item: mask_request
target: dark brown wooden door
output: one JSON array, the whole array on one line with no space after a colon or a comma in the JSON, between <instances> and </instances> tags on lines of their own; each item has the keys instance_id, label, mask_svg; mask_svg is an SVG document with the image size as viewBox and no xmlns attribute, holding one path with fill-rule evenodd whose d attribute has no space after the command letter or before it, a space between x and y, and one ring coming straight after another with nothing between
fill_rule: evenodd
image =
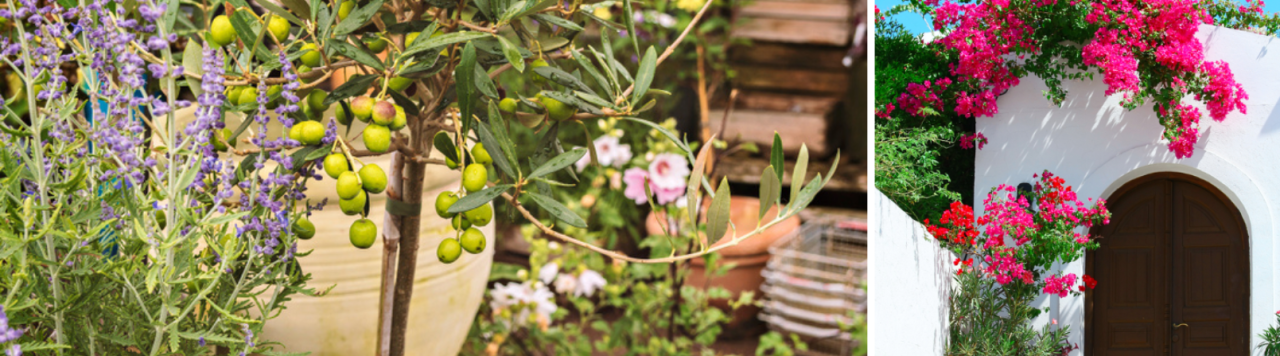
<instances>
[{"instance_id":1,"label":"dark brown wooden door","mask_svg":"<svg viewBox=\"0 0 1280 356\"><path fill-rule=\"evenodd\" d=\"M1143 177L1125 185L1107 200L1113 214L1110 224L1095 228L1092 232L1101 237L1101 247L1086 256L1087 273L1098 279L1097 288L1087 294L1087 325L1086 344L1090 355L1174 355L1179 356L1248 355L1248 266L1247 239L1239 212L1223 195L1207 183L1189 176L1165 173Z\"/></svg>"}]
</instances>

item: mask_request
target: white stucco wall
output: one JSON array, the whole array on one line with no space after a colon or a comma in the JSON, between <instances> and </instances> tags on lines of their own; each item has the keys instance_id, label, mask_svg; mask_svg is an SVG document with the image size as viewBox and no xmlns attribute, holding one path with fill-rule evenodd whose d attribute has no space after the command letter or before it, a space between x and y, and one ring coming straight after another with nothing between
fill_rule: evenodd
<instances>
[{"instance_id":1,"label":"white stucco wall","mask_svg":"<svg viewBox=\"0 0 1280 356\"><path fill-rule=\"evenodd\" d=\"M977 129L991 140L976 156L975 200L980 202L994 185L1032 182L1032 175L1048 169L1076 187L1081 197L1107 197L1127 181L1154 172L1180 172L1207 180L1228 196L1244 217L1250 241L1251 282L1250 315L1251 353L1260 341L1257 335L1271 322L1280 304L1275 297L1280 292L1275 259L1278 255L1274 225L1280 205L1280 119L1280 39L1212 26L1201 26L1198 35L1206 46L1206 60L1226 60L1249 96L1247 114L1233 113L1220 123L1205 116L1201 122L1202 135L1193 156L1179 161L1167 148L1167 142L1161 140L1162 129L1150 105L1129 112L1119 105L1120 98L1104 96L1105 84L1100 80L1066 83L1069 94L1062 108L1053 107L1040 93L1047 88L1039 78L1024 78L1021 84L999 98L1000 113L996 117L977 119ZM1072 328L1072 342L1084 345L1084 297L1069 297L1058 300L1041 299L1040 303L1051 306L1051 312L1041 317L1041 324L1054 317ZM1084 260L1062 267L1065 272L1083 274Z\"/></svg>"},{"instance_id":2,"label":"white stucco wall","mask_svg":"<svg viewBox=\"0 0 1280 356\"><path fill-rule=\"evenodd\" d=\"M948 310L945 303L954 272L950 265L954 257L950 252L940 248L935 239L919 224L877 190L872 189L870 199L876 210L873 215L877 221L874 227L871 255L872 261L868 327L871 331L869 343L874 349L875 355L942 355L946 347Z\"/></svg>"}]
</instances>

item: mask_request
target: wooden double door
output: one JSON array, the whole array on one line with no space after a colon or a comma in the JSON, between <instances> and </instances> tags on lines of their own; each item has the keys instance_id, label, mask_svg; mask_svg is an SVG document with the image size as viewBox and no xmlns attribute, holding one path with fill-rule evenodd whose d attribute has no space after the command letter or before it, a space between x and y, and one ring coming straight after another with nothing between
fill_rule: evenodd
<instances>
[{"instance_id":1,"label":"wooden double door","mask_svg":"<svg viewBox=\"0 0 1280 356\"><path fill-rule=\"evenodd\" d=\"M1176 355L1180 356L1247 355L1249 350L1248 310L1249 288L1248 238L1240 213L1226 197L1207 182L1181 174L1160 173L1143 177L1127 184L1110 197L1107 204L1113 215L1110 224L1096 227L1090 232L1100 237L1100 248L1086 255L1086 273L1098 279L1097 288L1086 293L1086 355Z\"/></svg>"}]
</instances>

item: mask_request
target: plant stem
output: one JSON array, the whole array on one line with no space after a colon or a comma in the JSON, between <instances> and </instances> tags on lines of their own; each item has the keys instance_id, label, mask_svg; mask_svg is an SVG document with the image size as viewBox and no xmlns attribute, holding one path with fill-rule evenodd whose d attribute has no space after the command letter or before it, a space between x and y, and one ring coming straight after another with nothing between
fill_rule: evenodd
<instances>
[{"instance_id":1,"label":"plant stem","mask_svg":"<svg viewBox=\"0 0 1280 356\"><path fill-rule=\"evenodd\" d=\"M421 212L416 216L402 216L398 228L401 235L392 314L390 356L404 356L406 334L417 261L421 219ZM421 205L423 193L426 164L415 160L404 160L405 176L404 188L401 192L401 201L410 205ZM427 138L434 137L434 130L425 130L424 135L414 135L411 139L414 150L418 152L428 152L425 145ZM411 132L419 132L420 125Z\"/></svg>"}]
</instances>

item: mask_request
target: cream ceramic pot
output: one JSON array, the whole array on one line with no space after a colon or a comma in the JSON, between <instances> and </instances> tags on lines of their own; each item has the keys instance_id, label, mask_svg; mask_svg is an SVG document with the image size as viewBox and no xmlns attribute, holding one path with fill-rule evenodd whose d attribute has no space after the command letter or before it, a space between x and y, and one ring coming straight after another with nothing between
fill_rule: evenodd
<instances>
[{"instance_id":1,"label":"cream ceramic pot","mask_svg":"<svg viewBox=\"0 0 1280 356\"><path fill-rule=\"evenodd\" d=\"M333 286L329 293L320 297L295 295L281 314L267 322L262 337L286 345L288 352L310 352L314 356L338 356L375 354L377 341L380 275L383 250L381 236L371 249L362 250L350 245L348 234L350 225L359 217L344 215L339 208L334 179L325 176L323 180L308 182L307 197L313 204L328 197L328 204L309 218L318 230L312 239L302 241L297 248L301 252L313 250L312 254L298 259L304 271L313 275L308 285L321 291ZM441 166L427 166L423 210L414 290L408 322L406 355L457 355L483 298L494 255L494 224L480 228L486 236L488 249L477 255L465 253L452 264L442 264L435 255L436 247L443 239L455 236L448 220L438 217L434 212L434 198L440 192L457 189L461 174ZM368 218L378 224L379 237L384 231L385 193L370 195L370 210ZM377 164L390 175L390 155L365 159L365 164ZM192 108L178 111L180 126L192 119ZM227 125L233 127L241 122L238 115L227 115ZM278 137L282 131L280 127L270 127L267 137ZM351 136L358 137L364 125L356 122Z\"/></svg>"}]
</instances>

